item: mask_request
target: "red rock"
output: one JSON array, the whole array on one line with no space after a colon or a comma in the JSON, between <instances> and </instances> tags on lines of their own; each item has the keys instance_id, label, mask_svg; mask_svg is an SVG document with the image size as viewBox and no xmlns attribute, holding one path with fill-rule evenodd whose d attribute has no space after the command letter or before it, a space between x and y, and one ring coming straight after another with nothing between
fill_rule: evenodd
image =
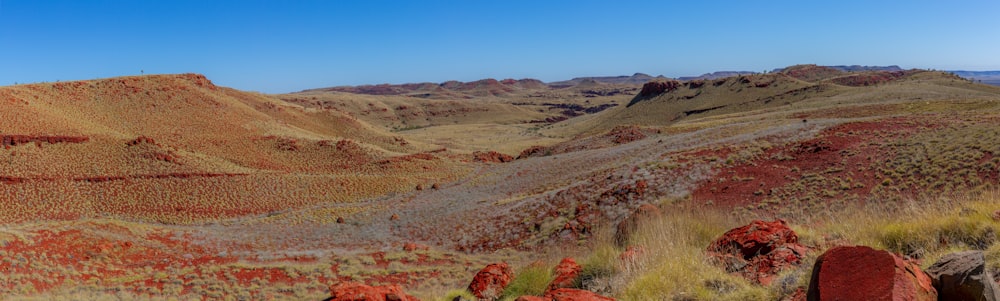
<instances>
[{"instance_id":1,"label":"red rock","mask_svg":"<svg viewBox=\"0 0 1000 301\"><path fill-rule=\"evenodd\" d=\"M638 246L628 246L625 251L622 252L619 257L619 260L627 264L632 263L636 261L645 253L645 248Z\"/></svg>"},{"instance_id":2,"label":"red rock","mask_svg":"<svg viewBox=\"0 0 1000 301\"><path fill-rule=\"evenodd\" d=\"M803 256L808 252L808 248L798 244L798 238L794 231L790 229L785 221L779 219L771 222L759 221L754 221L747 225L730 230L721 237L708 246L708 252L711 257L726 268L728 272L737 274L751 281L766 285L770 283L777 274L783 270L801 263Z\"/></svg>"},{"instance_id":3,"label":"red rock","mask_svg":"<svg viewBox=\"0 0 1000 301\"><path fill-rule=\"evenodd\" d=\"M473 153L474 160L479 162L496 163L504 163L513 161L514 159L512 156L496 152L496 151L477 151Z\"/></svg>"},{"instance_id":4,"label":"red rock","mask_svg":"<svg viewBox=\"0 0 1000 301\"><path fill-rule=\"evenodd\" d=\"M552 298L536 296L521 296L514 300L517 301L550 301L554 300Z\"/></svg>"},{"instance_id":5,"label":"red rock","mask_svg":"<svg viewBox=\"0 0 1000 301\"><path fill-rule=\"evenodd\" d=\"M672 80L668 81L653 81L645 83L637 97L649 97L658 95L666 92L670 92L677 89L682 85L677 81Z\"/></svg>"},{"instance_id":6,"label":"red rock","mask_svg":"<svg viewBox=\"0 0 1000 301\"><path fill-rule=\"evenodd\" d=\"M429 250L429 247L424 245L413 243L405 243L403 246L403 250L409 252L420 250Z\"/></svg>"},{"instance_id":7,"label":"red rock","mask_svg":"<svg viewBox=\"0 0 1000 301\"><path fill-rule=\"evenodd\" d=\"M541 146L532 146L526 149L525 149L520 153L516 159L523 159L528 158L534 156L544 156L547 152L551 152L548 148Z\"/></svg>"},{"instance_id":8,"label":"red rock","mask_svg":"<svg viewBox=\"0 0 1000 301\"><path fill-rule=\"evenodd\" d=\"M617 126L610 131L606 136L612 137L612 141L617 144L624 144L632 142L646 138L645 132L643 133L642 129L637 126L626 126Z\"/></svg>"},{"instance_id":9,"label":"red rock","mask_svg":"<svg viewBox=\"0 0 1000 301\"><path fill-rule=\"evenodd\" d=\"M341 224L343 224L345 221L343 217L339 217L336 219L336 223Z\"/></svg>"},{"instance_id":10,"label":"red rock","mask_svg":"<svg viewBox=\"0 0 1000 301\"><path fill-rule=\"evenodd\" d=\"M927 275L913 262L905 260L900 256L884 250L877 250L864 246L839 246L829 250L818 258L814 266L807 295L809 300L937 300L937 291L933 288L931 278Z\"/></svg>"},{"instance_id":11,"label":"red rock","mask_svg":"<svg viewBox=\"0 0 1000 301\"><path fill-rule=\"evenodd\" d=\"M474 277L468 288L469 291L479 299L492 300L496 300L507 286L508 286L513 278L513 272L507 263L495 263L488 265L478 272Z\"/></svg>"},{"instance_id":12,"label":"red rock","mask_svg":"<svg viewBox=\"0 0 1000 301\"><path fill-rule=\"evenodd\" d=\"M615 299L599 295L589 291L577 289L563 288L545 292L545 297L551 298L555 301L614 301Z\"/></svg>"},{"instance_id":13,"label":"red rock","mask_svg":"<svg viewBox=\"0 0 1000 301\"><path fill-rule=\"evenodd\" d=\"M581 272L582 272L582 268L574 259L567 257L562 260L554 269L554 278L550 283L546 290L546 291L550 291L561 288L572 288L577 282Z\"/></svg>"},{"instance_id":14,"label":"red rock","mask_svg":"<svg viewBox=\"0 0 1000 301\"><path fill-rule=\"evenodd\" d=\"M347 282L330 286L331 293L331 297L324 300L335 301L386 301L390 300L409 301L420 301L416 298L405 294L402 290L402 288L397 285L378 286L374 287L359 283L353 282Z\"/></svg>"}]
</instances>

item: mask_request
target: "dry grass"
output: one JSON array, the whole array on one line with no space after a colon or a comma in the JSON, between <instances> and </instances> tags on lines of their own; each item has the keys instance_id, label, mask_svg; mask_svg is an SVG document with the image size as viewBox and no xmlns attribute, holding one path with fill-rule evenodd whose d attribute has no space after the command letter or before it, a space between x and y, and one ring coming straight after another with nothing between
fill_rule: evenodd
<instances>
[{"instance_id":1,"label":"dry grass","mask_svg":"<svg viewBox=\"0 0 1000 301\"><path fill-rule=\"evenodd\" d=\"M1000 195L991 192L982 195L920 200L864 206L849 206L836 211L814 212L789 222L800 237L800 242L815 249L799 267L783 273L769 286L756 285L736 276L726 274L723 269L710 263L705 252L707 245L727 230L748 222L748 218L768 219L767 215L737 217L717 211L670 208L663 217L646 223L632 238L633 244L645 249L637 261L622 260L616 255L623 250L614 248L608 238L597 239L591 254L583 263L588 280L583 283L591 288L627 300L775 300L807 285L812 263L819 254L834 245L866 245L899 253L919 259L926 268L937 258L950 252L974 249L987 251L988 265L995 270L1000 268L1000 246L995 235L1000 223L990 217L1000 206Z\"/></svg>"}]
</instances>

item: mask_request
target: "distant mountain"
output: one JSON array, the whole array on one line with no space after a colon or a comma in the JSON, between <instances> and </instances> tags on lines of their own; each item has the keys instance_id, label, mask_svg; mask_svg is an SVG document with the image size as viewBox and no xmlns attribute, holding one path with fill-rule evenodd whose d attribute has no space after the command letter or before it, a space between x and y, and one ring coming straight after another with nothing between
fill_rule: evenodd
<instances>
[{"instance_id":1,"label":"distant mountain","mask_svg":"<svg viewBox=\"0 0 1000 301\"><path fill-rule=\"evenodd\" d=\"M591 81L599 83L616 84L633 84L640 85L654 79L663 79L667 78L661 75L655 77L641 73L636 73L631 76L615 76L593 77L579 77L569 80L549 83L550 86L555 87L565 87L574 86L585 82L586 81Z\"/></svg>"},{"instance_id":2,"label":"distant mountain","mask_svg":"<svg viewBox=\"0 0 1000 301\"><path fill-rule=\"evenodd\" d=\"M712 80L716 79L755 73L750 71L716 71L718 72L707 73L697 76L680 77L677 79L683 81L696 80Z\"/></svg>"},{"instance_id":3,"label":"distant mountain","mask_svg":"<svg viewBox=\"0 0 1000 301\"><path fill-rule=\"evenodd\" d=\"M837 65L835 66L819 66L846 72L854 72L877 71L903 71L903 69L896 65L886 66L872 66L850 65L851 66L843 65ZM781 72L790 67L784 68L777 68L771 71L773 72Z\"/></svg>"},{"instance_id":4,"label":"distant mountain","mask_svg":"<svg viewBox=\"0 0 1000 301\"><path fill-rule=\"evenodd\" d=\"M342 86L304 90L300 92L315 92L319 91L330 92L341 92L372 95L402 95L427 98L467 98L473 96L494 96L503 95L516 90L544 89L548 88L544 83L536 79L522 79L518 80L510 79L498 80L490 78L471 82L449 81L438 84L426 82L422 83L392 84L387 84L352 86Z\"/></svg>"}]
</instances>

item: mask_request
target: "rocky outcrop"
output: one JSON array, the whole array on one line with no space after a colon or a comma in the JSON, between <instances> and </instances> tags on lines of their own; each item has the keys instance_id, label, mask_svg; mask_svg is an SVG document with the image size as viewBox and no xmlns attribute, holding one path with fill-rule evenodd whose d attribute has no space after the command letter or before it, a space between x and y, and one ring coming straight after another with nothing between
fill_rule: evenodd
<instances>
[{"instance_id":1,"label":"rocky outcrop","mask_svg":"<svg viewBox=\"0 0 1000 301\"><path fill-rule=\"evenodd\" d=\"M877 72L869 72L839 77L832 79L833 82L840 85L856 87L869 86L887 83L903 78L911 73L904 71L881 71Z\"/></svg>"},{"instance_id":2,"label":"rocky outcrop","mask_svg":"<svg viewBox=\"0 0 1000 301\"><path fill-rule=\"evenodd\" d=\"M927 273L931 278L940 300L962 300L993 301L1000 300L1000 289L990 273L986 273L986 265L983 251L965 251L967 252L952 253L944 256L927 269Z\"/></svg>"},{"instance_id":3,"label":"rocky outcrop","mask_svg":"<svg viewBox=\"0 0 1000 301\"><path fill-rule=\"evenodd\" d=\"M522 159L539 156L544 156L552 152L549 148L541 146L532 146L522 151L516 159Z\"/></svg>"},{"instance_id":4,"label":"rocky outcrop","mask_svg":"<svg viewBox=\"0 0 1000 301\"><path fill-rule=\"evenodd\" d=\"M646 98L651 97L665 93L673 91L681 87L681 83L675 80L671 80L667 81L653 81L645 83L636 98Z\"/></svg>"},{"instance_id":5,"label":"rocky outcrop","mask_svg":"<svg viewBox=\"0 0 1000 301\"><path fill-rule=\"evenodd\" d=\"M709 245L708 250L710 257L719 264L725 267L728 272L737 274L751 281L765 285L770 284L776 275L783 270L800 264L808 249L798 243L798 235L781 219L769 222L763 221L754 221L747 225L730 230Z\"/></svg>"},{"instance_id":6,"label":"rocky outcrop","mask_svg":"<svg viewBox=\"0 0 1000 301\"><path fill-rule=\"evenodd\" d=\"M468 288L471 293L481 300L495 300L499 298L504 289L508 286L513 278L513 272L507 263L495 263L488 265L478 272L474 277Z\"/></svg>"},{"instance_id":7,"label":"rocky outcrop","mask_svg":"<svg viewBox=\"0 0 1000 301\"><path fill-rule=\"evenodd\" d=\"M515 159L511 156L494 151L477 151L472 153L475 160L479 162L494 163L504 163L513 161Z\"/></svg>"},{"instance_id":8,"label":"rocky outcrop","mask_svg":"<svg viewBox=\"0 0 1000 301\"><path fill-rule=\"evenodd\" d=\"M360 283L352 282L347 282L330 286L331 296L323 301L387 301L391 300L406 301L419 301L419 299L408 295L403 292L401 287L397 285L378 286L374 287Z\"/></svg>"},{"instance_id":9,"label":"rocky outcrop","mask_svg":"<svg viewBox=\"0 0 1000 301\"><path fill-rule=\"evenodd\" d=\"M49 136L27 135L0 135L0 145L5 146L14 146L31 143L46 143L50 144L63 143L81 143L89 141L89 137L83 136Z\"/></svg>"},{"instance_id":10,"label":"rocky outcrop","mask_svg":"<svg viewBox=\"0 0 1000 301\"><path fill-rule=\"evenodd\" d=\"M918 265L888 251L874 249L864 246L839 246L829 250L818 258L814 266L806 298L811 301L832 300L937 300L937 294L930 277L921 270Z\"/></svg>"},{"instance_id":11,"label":"rocky outcrop","mask_svg":"<svg viewBox=\"0 0 1000 301\"><path fill-rule=\"evenodd\" d=\"M551 291L562 288L573 288L578 281L582 268L574 259L568 257L561 260L561 261L554 269L554 279L549 284L546 291Z\"/></svg>"},{"instance_id":12,"label":"rocky outcrop","mask_svg":"<svg viewBox=\"0 0 1000 301\"><path fill-rule=\"evenodd\" d=\"M627 126L623 125L621 126L617 126L610 131L606 136L611 137L613 142L616 144L624 144L632 142L643 139L647 137L642 128L635 126Z\"/></svg>"}]
</instances>

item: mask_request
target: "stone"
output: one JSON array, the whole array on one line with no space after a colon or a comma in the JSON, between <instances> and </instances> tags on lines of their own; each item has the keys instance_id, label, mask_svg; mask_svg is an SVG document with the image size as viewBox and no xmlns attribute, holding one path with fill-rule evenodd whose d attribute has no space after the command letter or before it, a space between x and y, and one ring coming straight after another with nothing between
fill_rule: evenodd
<instances>
[{"instance_id":1,"label":"stone","mask_svg":"<svg viewBox=\"0 0 1000 301\"><path fill-rule=\"evenodd\" d=\"M505 288L509 285L513 278L513 272L507 263L494 263L486 266L475 275L471 283L469 284L468 289L472 294L481 300L497 300Z\"/></svg>"},{"instance_id":2,"label":"stone","mask_svg":"<svg viewBox=\"0 0 1000 301\"><path fill-rule=\"evenodd\" d=\"M561 261L554 269L554 277L545 291L550 291L561 288L573 288L577 283L579 279L578 279L582 271L582 267L573 259L568 257L561 260Z\"/></svg>"},{"instance_id":3,"label":"stone","mask_svg":"<svg viewBox=\"0 0 1000 301\"><path fill-rule=\"evenodd\" d=\"M747 225L730 230L709 245L708 250L709 255L715 261L725 267L728 272L737 274L751 281L766 285L770 284L778 273L791 267L799 265L809 249L798 243L798 237L785 221L779 219L771 222L761 221L754 221Z\"/></svg>"},{"instance_id":4,"label":"stone","mask_svg":"<svg viewBox=\"0 0 1000 301\"><path fill-rule=\"evenodd\" d=\"M416 301L420 300L408 295L403 292L401 287L397 285L375 286L375 287L355 282L346 282L330 286L331 296L324 301Z\"/></svg>"},{"instance_id":5,"label":"stone","mask_svg":"<svg viewBox=\"0 0 1000 301\"><path fill-rule=\"evenodd\" d=\"M983 251L966 251L948 254L944 256L928 268L926 272L931 277L934 287L938 292L939 300L962 300L993 301L1000 300L998 285L990 273L986 272L986 265Z\"/></svg>"},{"instance_id":6,"label":"stone","mask_svg":"<svg viewBox=\"0 0 1000 301\"><path fill-rule=\"evenodd\" d=\"M926 301L937 300L937 293L933 286L931 278L921 270L916 263L905 260L899 255L883 250L875 250L866 246L839 246L830 249L818 258L813 269L806 299L811 301L830 300L889 300L900 301L905 300Z\"/></svg>"}]
</instances>

